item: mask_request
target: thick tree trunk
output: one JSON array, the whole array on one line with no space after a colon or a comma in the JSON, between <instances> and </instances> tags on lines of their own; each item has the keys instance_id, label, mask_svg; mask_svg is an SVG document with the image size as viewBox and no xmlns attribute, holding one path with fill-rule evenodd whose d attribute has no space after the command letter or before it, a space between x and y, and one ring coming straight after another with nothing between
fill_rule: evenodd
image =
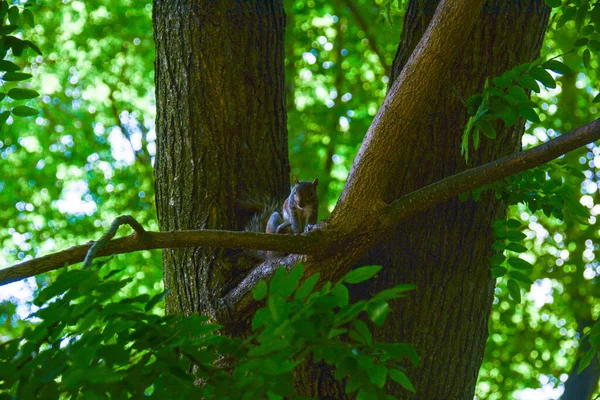
<instances>
[{"instance_id":1,"label":"thick tree trunk","mask_svg":"<svg viewBox=\"0 0 600 400\"><path fill-rule=\"evenodd\" d=\"M187 1L157 0L154 4L154 24L156 48L157 154L155 169L157 210L161 230L210 229L242 230L250 215L238 206L241 200L268 198L284 198L289 190L289 174L284 87L284 50L283 45L285 18L282 1L258 0L191 0ZM214 301L240 277L233 271L231 257L237 251L192 248L163 250L165 288L172 289L165 302L167 313L212 313Z\"/></svg>"},{"instance_id":2,"label":"thick tree trunk","mask_svg":"<svg viewBox=\"0 0 600 400\"><path fill-rule=\"evenodd\" d=\"M394 237L370 251L367 263L385 266L377 278L357 290L355 296L363 296L399 283L415 283L419 289L408 299L398 303L390 319L375 335L380 340L394 340L413 344L421 358L420 366L410 371L410 376L417 389L417 399L472 399L487 337L487 324L493 298L494 281L488 273L492 239L491 222L505 213L505 206L490 196L483 196L478 203L451 201L403 223ZM455 92L466 98L482 90L486 78L493 78L511 67L538 58L550 11L542 0L512 1L494 0L485 2L480 19L454 66L449 69L439 96L431 99L431 115L403 137L403 145L398 148L400 163L389 175L397 177L388 186L386 200L391 201L414 190L470 167L460 155L461 134L467 119L466 109ZM402 39L392 71L392 80L398 76L435 10L435 2L427 1L418 9L420 1L409 1ZM484 139L481 148L473 154L469 162L478 165L519 150L524 123L521 119L513 128L500 127L497 140Z\"/></svg>"}]
</instances>

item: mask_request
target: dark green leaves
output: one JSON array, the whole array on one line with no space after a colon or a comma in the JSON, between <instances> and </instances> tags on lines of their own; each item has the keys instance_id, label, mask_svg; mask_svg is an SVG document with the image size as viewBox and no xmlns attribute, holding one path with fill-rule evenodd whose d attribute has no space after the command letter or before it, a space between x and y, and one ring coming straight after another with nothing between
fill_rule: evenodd
<instances>
[{"instance_id":1,"label":"dark green leaves","mask_svg":"<svg viewBox=\"0 0 600 400\"><path fill-rule=\"evenodd\" d=\"M543 68L539 67L535 68L530 71L530 75L545 86L552 89L557 87L556 86L556 82L552 76Z\"/></svg>"},{"instance_id":2,"label":"dark green leaves","mask_svg":"<svg viewBox=\"0 0 600 400\"><path fill-rule=\"evenodd\" d=\"M1 79L5 81L21 81L26 80L32 78L32 74L16 72L9 71L4 74Z\"/></svg>"},{"instance_id":3,"label":"dark green leaves","mask_svg":"<svg viewBox=\"0 0 600 400\"><path fill-rule=\"evenodd\" d=\"M35 109L27 106L18 106L13 108L12 107L11 111L14 115L22 117L26 117L33 116L38 114L38 110Z\"/></svg>"},{"instance_id":4,"label":"dark green leaves","mask_svg":"<svg viewBox=\"0 0 600 400\"><path fill-rule=\"evenodd\" d=\"M517 283L514 279L509 279L507 283L507 287L510 295L512 298L516 303L520 303L521 301L521 294L520 289Z\"/></svg>"},{"instance_id":5,"label":"dark green leaves","mask_svg":"<svg viewBox=\"0 0 600 400\"><path fill-rule=\"evenodd\" d=\"M572 72L571 68L569 67L565 64L557 60L550 60L546 62L541 65L546 69L548 69L562 75L567 74Z\"/></svg>"},{"instance_id":6,"label":"dark green leaves","mask_svg":"<svg viewBox=\"0 0 600 400\"><path fill-rule=\"evenodd\" d=\"M10 89L8 92L8 96L13 99L16 100L21 100L32 99L39 96L39 93L33 90L28 89L24 89L16 88L14 89Z\"/></svg>"},{"instance_id":7,"label":"dark green leaves","mask_svg":"<svg viewBox=\"0 0 600 400\"><path fill-rule=\"evenodd\" d=\"M9 61L5 60L0 60L0 71L10 71L12 72L20 70L20 67L17 65Z\"/></svg>"}]
</instances>

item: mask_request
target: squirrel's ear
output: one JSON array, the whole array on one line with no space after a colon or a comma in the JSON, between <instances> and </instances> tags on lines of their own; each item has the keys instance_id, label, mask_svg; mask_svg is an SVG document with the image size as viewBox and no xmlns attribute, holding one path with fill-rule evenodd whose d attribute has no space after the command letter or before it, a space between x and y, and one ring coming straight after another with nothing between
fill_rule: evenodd
<instances>
[{"instance_id":1,"label":"squirrel's ear","mask_svg":"<svg viewBox=\"0 0 600 400\"><path fill-rule=\"evenodd\" d=\"M294 184L298 184L299 182L296 176L293 176L293 182Z\"/></svg>"},{"instance_id":2,"label":"squirrel's ear","mask_svg":"<svg viewBox=\"0 0 600 400\"><path fill-rule=\"evenodd\" d=\"M314 180L313 183L313 187L315 187L316 189L318 182L318 178Z\"/></svg>"}]
</instances>

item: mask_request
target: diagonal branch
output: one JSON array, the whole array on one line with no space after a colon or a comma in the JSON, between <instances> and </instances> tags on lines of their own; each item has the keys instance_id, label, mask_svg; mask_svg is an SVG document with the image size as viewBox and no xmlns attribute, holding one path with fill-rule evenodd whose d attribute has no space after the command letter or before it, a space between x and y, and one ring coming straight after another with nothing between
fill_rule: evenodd
<instances>
[{"instance_id":1,"label":"diagonal branch","mask_svg":"<svg viewBox=\"0 0 600 400\"><path fill-rule=\"evenodd\" d=\"M543 144L519 153L515 153L492 162L458 173L415 191L391 203L383 213L388 217L390 227L399 221L444 202L464 192L483 186L525 170L539 166L589 143L600 140L600 118L573 130Z\"/></svg>"}]
</instances>

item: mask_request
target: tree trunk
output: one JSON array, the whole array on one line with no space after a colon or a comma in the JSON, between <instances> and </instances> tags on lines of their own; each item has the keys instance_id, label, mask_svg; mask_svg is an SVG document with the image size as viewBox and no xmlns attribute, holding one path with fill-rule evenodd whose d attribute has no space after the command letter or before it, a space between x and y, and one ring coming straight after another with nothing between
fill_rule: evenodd
<instances>
[{"instance_id":1,"label":"tree trunk","mask_svg":"<svg viewBox=\"0 0 600 400\"><path fill-rule=\"evenodd\" d=\"M594 356L588 367L580 373L577 372L581 359L590 348L589 337L584 339L583 334L584 328L592 326L594 322L590 314L589 317L584 319L578 319L578 335L580 346L580 350L576 361L565 385L565 390L560 400L591 400L597 386L600 375L598 356Z\"/></svg>"},{"instance_id":2,"label":"tree trunk","mask_svg":"<svg viewBox=\"0 0 600 400\"><path fill-rule=\"evenodd\" d=\"M248 200L270 198L283 199L289 190L289 173L284 86L284 50L283 45L285 18L282 1L256 0L192 0L188 1L158 0L154 2L153 18L156 48L157 152L155 170L157 210L161 230L210 229L243 230L251 211L238 206ZM213 313L215 300L240 278L233 269L235 250L196 248L163 250L164 285L171 290L166 299L166 311L170 314Z\"/></svg>"},{"instance_id":3,"label":"tree trunk","mask_svg":"<svg viewBox=\"0 0 600 400\"><path fill-rule=\"evenodd\" d=\"M400 283L415 283L418 288L409 299L398 302L391 317L375 336L378 340L407 342L414 345L421 359L419 367L411 370L409 374L417 390L417 398L472 399L488 333L487 325L493 299L495 282L489 275L489 258L493 255L491 223L505 214L505 205L486 194L478 202L453 200L405 222L398 229L395 236L370 251L366 263L385 266L376 278L354 291L357 298ZM513 67L538 57L550 10L542 0L512 1L494 0L485 2L480 19L454 66L449 70L439 96L431 99L431 116L406 135L397 157L403 162L389 174L398 178L390 182L386 195L387 202L470 167L460 155L461 135L467 119L466 110L456 92L466 98L482 90L486 78L492 78ZM426 1L419 11L419 1L409 1L401 42L392 70L392 79L396 79L435 11L434 1ZM513 128L497 125L498 136L496 140L482 139L480 150L472 153L468 163L478 165L519 150L524 123L521 119ZM399 398L413 398L405 393Z\"/></svg>"},{"instance_id":4,"label":"tree trunk","mask_svg":"<svg viewBox=\"0 0 600 400\"><path fill-rule=\"evenodd\" d=\"M249 214L240 213L236 201L263 195L281 198L287 194L288 172L283 89L283 10L280 2L230 0L179 4L165 0L155 2L154 20L157 55L157 121L158 145L156 165L157 206L161 230L198 229L241 229ZM481 6L479 0L465 0L455 6L446 1L443 14L452 17L435 19L444 29L435 30L416 58L421 64L433 78L445 72L445 79L417 80L425 71L408 75L379 113L364 142L339 205L322 232L326 235L328 226L345 225L345 233L354 232L354 242L326 260L308 259L307 271L317 268L326 277L350 259L356 260L351 244L373 236L378 226L360 226L377 211L382 194L387 202L468 167L460 156L460 139L467 112L454 92L467 96L482 90L485 77L492 77L517 64L534 59L539 51L549 11L540 0L514 2L488 1L480 20L453 67L449 69ZM396 236L369 252L369 261L385 267L376 280L354 292L355 297L363 297L398 283L417 283L419 289L409 300L400 302L385 327L375 334L378 340L414 343L422 359L420 367L409 372L421 398L472 398L487 332L487 320L493 295L493 283L488 272L491 238L490 222L504 211L502 205L486 196L477 204L452 201L408 221L396 230ZM215 299L223 295L237 278L227 250L192 249L164 251L165 286L173 290L167 299L168 313L211 313ZM322 398L342 398L343 387L333 384L330 371L309 366L298 373L298 391ZM498 126L499 140L485 141L470 161L479 164L517 150L524 125L522 120L513 129ZM411 54L434 6L418 12L417 1L411 1L404 32L399 54ZM427 96L411 104L406 93L423 89ZM397 78L407 58L398 56L391 76ZM341 224L336 216L350 216L348 209L361 218ZM405 104L412 119L397 118ZM390 386L393 395L409 397L405 391ZM402 147L380 153L386 144L398 144ZM455 40L444 41L444 34L454 36Z\"/></svg>"}]
</instances>

